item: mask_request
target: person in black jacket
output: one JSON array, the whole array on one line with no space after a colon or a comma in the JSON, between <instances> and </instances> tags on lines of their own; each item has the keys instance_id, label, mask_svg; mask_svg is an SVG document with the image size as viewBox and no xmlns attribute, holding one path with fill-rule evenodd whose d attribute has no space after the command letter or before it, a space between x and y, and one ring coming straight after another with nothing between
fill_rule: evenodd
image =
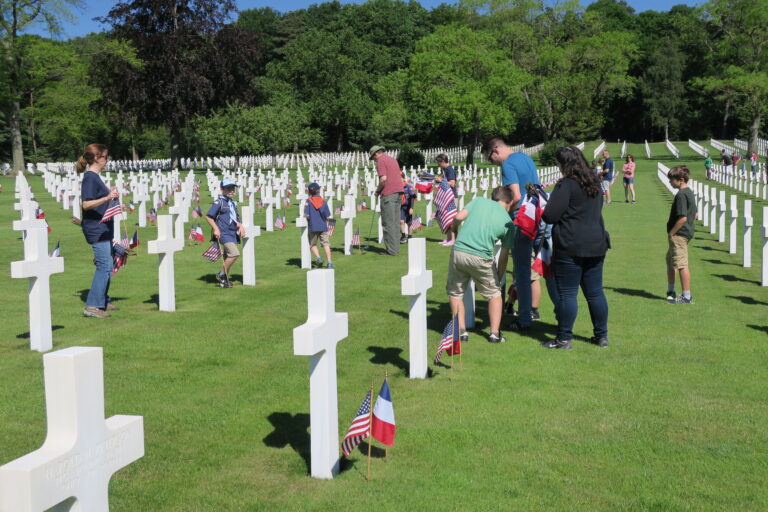
<instances>
[{"instance_id":1,"label":"person in black jacket","mask_svg":"<svg viewBox=\"0 0 768 512\"><path fill-rule=\"evenodd\" d=\"M572 145L556 149L555 158L564 177L556 184L544 211L542 220L553 225L553 250L552 261L556 284L560 299L556 308L558 323L557 338L543 344L544 348L571 349L572 331L578 311L577 296L580 286L587 301L594 330L593 343L602 347L608 346L607 320L608 316L608 304L603 290L602 279L604 258L610 243L609 235L605 230L601 211L602 207L601 182L590 168L580 150Z\"/></svg>"}]
</instances>

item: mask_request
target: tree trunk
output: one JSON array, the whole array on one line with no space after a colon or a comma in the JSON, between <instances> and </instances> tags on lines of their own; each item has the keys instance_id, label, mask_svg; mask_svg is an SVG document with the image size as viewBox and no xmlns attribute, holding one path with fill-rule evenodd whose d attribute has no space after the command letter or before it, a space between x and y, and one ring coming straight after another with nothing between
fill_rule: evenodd
<instances>
[{"instance_id":1,"label":"tree trunk","mask_svg":"<svg viewBox=\"0 0 768 512\"><path fill-rule=\"evenodd\" d=\"M13 98L11 104L11 110L9 128L11 136L13 170L17 172L24 172L24 158L22 138L20 126L20 104L15 94L13 94Z\"/></svg>"},{"instance_id":2,"label":"tree trunk","mask_svg":"<svg viewBox=\"0 0 768 512\"><path fill-rule=\"evenodd\" d=\"M32 146L32 152L36 159L37 155L36 132L36 128L34 110L34 93L30 92L29 98L30 102L30 109L29 130L30 142Z\"/></svg>"},{"instance_id":3,"label":"tree trunk","mask_svg":"<svg viewBox=\"0 0 768 512\"><path fill-rule=\"evenodd\" d=\"M667 122L665 122L665 128L664 126L665 132L665 141L668 140L669 140L669 123Z\"/></svg>"},{"instance_id":4,"label":"tree trunk","mask_svg":"<svg viewBox=\"0 0 768 512\"><path fill-rule=\"evenodd\" d=\"M343 130L341 122L338 118L336 122L338 131L337 140L337 146L336 150L337 152L341 152L343 147Z\"/></svg>"},{"instance_id":5,"label":"tree trunk","mask_svg":"<svg viewBox=\"0 0 768 512\"><path fill-rule=\"evenodd\" d=\"M179 127L172 123L169 130L170 134L170 145L171 167L173 169L179 169L179 162L180 132Z\"/></svg>"},{"instance_id":6,"label":"tree trunk","mask_svg":"<svg viewBox=\"0 0 768 512\"><path fill-rule=\"evenodd\" d=\"M758 154L758 144L759 130L761 123L761 112L759 109L756 113L750 128L750 136L748 146L748 157L751 157L752 153Z\"/></svg>"},{"instance_id":7,"label":"tree trunk","mask_svg":"<svg viewBox=\"0 0 768 512\"><path fill-rule=\"evenodd\" d=\"M721 139L725 139L727 134L727 125L730 113L731 103L732 105L732 101L729 97L726 101L725 106L723 120L722 124L721 135L720 134Z\"/></svg>"},{"instance_id":8,"label":"tree trunk","mask_svg":"<svg viewBox=\"0 0 768 512\"><path fill-rule=\"evenodd\" d=\"M139 156L135 144L132 143L131 146L132 160L137 161L135 160L139 160Z\"/></svg>"}]
</instances>

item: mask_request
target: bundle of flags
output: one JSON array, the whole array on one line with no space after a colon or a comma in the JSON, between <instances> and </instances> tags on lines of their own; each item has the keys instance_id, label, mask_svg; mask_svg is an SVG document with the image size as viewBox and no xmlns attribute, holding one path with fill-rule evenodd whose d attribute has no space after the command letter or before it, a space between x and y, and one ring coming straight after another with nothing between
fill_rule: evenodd
<instances>
[{"instance_id":1,"label":"bundle of flags","mask_svg":"<svg viewBox=\"0 0 768 512\"><path fill-rule=\"evenodd\" d=\"M434 175L429 173L424 173L419 176L419 180L415 183L415 187L417 191L424 194L428 194L432 192L434 180Z\"/></svg>"},{"instance_id":2,"label":"bundle of flags","mask_svg":"<svg viewBox=\"0 0 768 512\"><path fill-rule=\"evenodd\" d=\"M410 234L413 234L415 231L419 229L423 229L422 221L421 220L420 216L416 215L412 218L410 225Z\"/></svg>"},{"instance_id":3,"label":"bundle of flags","mask_svg":"<svg viewBox=\"0 0 768 512\"><path fill-rule=\"evenodd\" d=\"M455 198L451 186L444 180L438 183L434 201L436 206L436 211L435 215L441 227L442 233L447 233L450 228L457 213Z\"/></svg>"},{"instance_id":4,"label":"bundle of flags","mask_svg":"<svg viewBox=\"0 0 768 512\"><path fill-rule=\"evenodd\" d=\"M358 246L358 248L361 244L360 237L360 231L359 227L358 227L353 235L351 242L351 246Z\"/></svg>"},{"instance_id":5,"label":"bundle of flags","mask_svg":"<svg viewBox=\"0 0 768 512\"><path fill-rule=\"evenodd\" d=\"M192 209L192 218L201 218L203 215L202 211L200 207L201 206L196 206L196 207Z\"/></svg>"},{"instance_id":6,"label":"bundle of flags","mask_svg":"<svg viewBox=\"0 0 768 512\"><path fill-rule=\"evenodd\" d=\"M117 243L113 243L113 270L112 274L115 275L121 267L125 266L128 256L126 249L127 248L123 245L123 241Z\"/></svg>"},{"instance_id":7,"label":"bundle of flags","mask_svg":"<svg viewBox=\"0 0 768 512\"><path fill-rule=\"evenodd\" d=\"M153 207L147 215L147 217L151 224L154 224L157 219L157 214L155 209Z\"/></svg>"},{"instance_id":8,"label":"bundle of flags","mask_svg":"<svg viewBox=\"0 0 768 512\"><path fill-rule=\"evenodd\" d=\"M212 244L202 255L204 258L212 262L216 262L221 256L221 252L218 241L214 241Z\"/></svg>"},{"instance_id":9,"label":"bundle of flags","mask_svg":"<svg viewBox=\"0 0 768 512\"><path fill-rule=\"evenodd\" d=\"M285 218L281 216L277 216L276 221L275 219L274 226L278 229L283 229L286 227Z\"/></svg>"},{"instance_id":10,"label":"bundle of flags","mask_svg":"<svg viewBox=\"0 0 768 512\"><path fill-rule=\"evenodd\" d=\"M553 270L551 262L552 254L551 233L550 236L542 236L534 247L535 257L531 268L534 270L546 279L553 277Z\"/></svg>"},{"instance_id":11,"label":"bundle of flags","mask_svg":"<svg viewBox=\"0 0 768 512\"><path fill-rule=\"evenodd\" d=\"M537 184L526 187L527 192L525 197L515 218L514 223L525 236L534 241L539 234L543 226L541 217L548 200L548 195L542 186Z\"/></svg>"},{"instance_id":12,"label":"bundle of flags","mask_svg":"<svg viewBox=\"0 0 768 512\"><path fill-rule=\"evenodd\" d=\"M370 436L389 447L393 445L396 432L396 427L391 395L387 379L385 378L375 404L373 411L371 412L371 390L367 393L350 426L342 441L342 451L345 456L349 456L354 448Z\"/></svg>"},{"instance_id":13,"label":"bundle of flags","mask_svg":"<svg viewBox=\"0 0 768 512\"><path fill-rule=\"evenodd\" d=\"M199 222L196 227L191 228L188 239L195 242L204 242L204 234Z\"/></svg>"},{"instance_id":14,"label":"bundle of flags","mask_svg":"<svg viewBox=\"0 0 768 512\"><path fill-rule=\"evenodd\" d=\"M328 219L327 222L327 229L329 237L332 237L334 233L336 225L336 220L334 219Z\"/></svg>"},{"instance_id":15,"label":"bundle of flags","mask_svg":"<svg viewBox=\"0 0 768 512\"><path fill-rule=\"evenodd\" d=\"M122 208L119 202L115 201L114 204L107 208L100 222L102 223L106 222L110 220L114 217L122 212Z\"/></svg>"},{"instance_id":16,"label":"bundle of flags","mask_svg":"<svg viewBox=\"0 0 768 512\"><path fill-rule=\"evenodd\" d=\"M434 360L435 365L440 362L443 351L444 351L450 356L461 353L461 345L459 331L458 317L454 316L446 326L443 332L443 336L440 342Z\"/></svg>"}]
</instances>

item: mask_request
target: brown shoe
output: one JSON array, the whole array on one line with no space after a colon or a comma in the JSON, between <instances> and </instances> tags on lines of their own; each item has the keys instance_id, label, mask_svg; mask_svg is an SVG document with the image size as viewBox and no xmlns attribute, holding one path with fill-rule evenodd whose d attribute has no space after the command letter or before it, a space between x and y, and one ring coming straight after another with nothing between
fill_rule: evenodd
<instances>
[{"instance_id":1,"label":"brown shoe","mask_svg":"<svg viewBox=\"0 0 768 512\"><path fill-rule=\"evenodd\" d=\"M105 310L106 311L119 311L119 308L115 306L110 302L108 302L106 307Z\"/></svg>"},{"instance_id":2,"label":"brown shoe","mask_svg":"<svg viewBox=\"0 0 768 512\"><path fill-rule=\"evenodd\" d=\"M89 306L84 309L83 312L84 317L101 318L108 318L112 316L98 308Z\"/></svg>"}]
</instances>

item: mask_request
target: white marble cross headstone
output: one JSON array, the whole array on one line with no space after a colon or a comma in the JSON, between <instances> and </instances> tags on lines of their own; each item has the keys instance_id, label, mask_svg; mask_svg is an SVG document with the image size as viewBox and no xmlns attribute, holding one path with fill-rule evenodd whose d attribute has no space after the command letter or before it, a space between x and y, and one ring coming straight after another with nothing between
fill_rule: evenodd
<instances>
[{"instance_id":1,"label":"white marble cross headstone","mask_svg":"<svg viewBox=\"0 0 768 512\"><path fill-rule=\"evenodd\" d=\"M351 195L345 195L344 207L341 214L341 218L345 220L344 231L344 255L352 255L353 220L356 216L355 198Z\"/></svg>"},{"instance_id":2,"label":"white marble cross headstone","mask_svg":"<svg viewBox=\"0 0 768 512\"><path fill-rule=\"evenodd\" d=\"M411 238L408 243L409 273L401 278L401 294L410 296L409 315L409 357L410 363L409 378L426 378L427 374L427 290L432 287L432 271L426 269L426 238Z\"/></svg>"},{"instance_id":3,"label":"white marble cross headstone","mask_svg":"<svg viewBox=\"0 0 768 512\"><path fill-rule=\"evenodd\" d=\"M183 250L184 240L175 238L173 232L173 224L171 215L158 215L157 220L158 240L149 241L147 246L149 254L158 254L159 296L159 310L172 312L175 311L175 289L174 256L172 253Z\"/></svg>"},{"instance_id":4,"label":"white marble cross headstone","mask_svg":"<svg viewBox=\"0 0 768 512\"><path fill-rule=\"evenodd\" d=\"M311 476L317 478L330 479L339 472L339 447L336 360L336 344L348 335L348 314L335 312L335 297L334 270L326 269L318 269L307 273L308 318L306 323L293 329L294 355L310 356L310 419L311 441Z\"/></svg>"},{"instance_id":5,"label":"white marble cross headstone","mask_svg":"<svg viewBox=\"0 0 768 512\"><path fill-rule=\"evenodd\" d=\"M108 481L115 472L140 458L144 455L143 417L119 415L104 420L103 364L102 349L98 347L72 347L43 356L45 385L47 428L46 440L40 449L0 467L0 512L34 512L48 510L78 512L108 512Z\"/></svg>"},{"instance_id":6,"label":"white marble cross headstone","mask_svg":"<svg viewBox=\"0 0 768 512\"><path fill-rule=\"evenodd\" d=\"M296 227L300 229L300 241L301 263L301 269L311 269L311 253L309 241L308 225L308 220L305 216L296 217Z\"/></svg>"},{"instance_id":7,"label":"white marble cross headstone","mask_svg":"<svg viewBox=\"0 0 768 512\"><path fill-rule=\"evenodd\" d=\"M751 267L752 226L754 224L752 216L752 200L744 199L744 212L743 225L744 229L743 234L743 267L747 268Z\"/></svg>"},{"instance_id":8,"label":"white marble cross headstone","mask_svg":"<svg viewBox=\"0 0 768 512\"><path fill-rule=\"evenodd\" d=\"M52 349L52 335L50 293L50 285L49 281L51 274L64 272L64 262L62 257L50 257L48 253L48 238L47 228L43 226L26 230L26 236L24 242L25 260L11 262L11 278L29 278L29 296L30 349L42 352Z\"/></svg>"},{"instance_id":9,"label":"white marble cross headstone","mask_svg":"<svg viewBox=\"0 0 768 512\"><path fill-rule=\"evenodd\" d=\"M254 238L261 235L261 227L253 225L253 209L249 206L243 206L241 214L242 220L242 224L245 230L243 245L243 285L256 286L255 255L255 243Z\"/></svg>"}]
</instances>

